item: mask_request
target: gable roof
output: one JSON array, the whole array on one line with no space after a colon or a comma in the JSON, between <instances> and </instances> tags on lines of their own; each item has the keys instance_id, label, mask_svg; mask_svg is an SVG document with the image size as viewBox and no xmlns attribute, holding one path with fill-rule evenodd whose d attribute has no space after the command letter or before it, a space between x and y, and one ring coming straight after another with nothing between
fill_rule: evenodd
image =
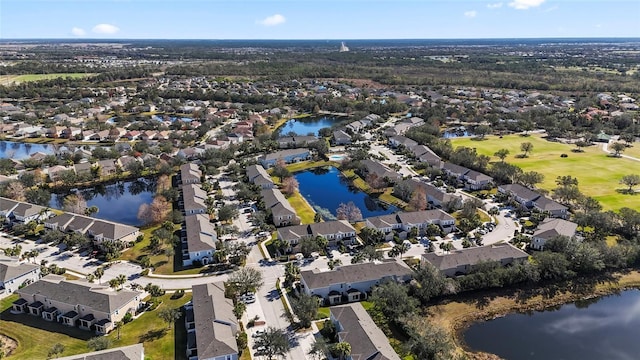
<instances>
[{"instance_id":1,"label":"gable roof","mask_svg":"<svg viewBox=\"0 0 640 360\"><path fill-rule=\"evenodd\" d=\"M81 354L58 358L58 360L139 360L144 358L144 348L142 342L137 344L104 350Z\"/></svg>"},{"instance_id":2,"label":"gable roof","mask_svg":"<svg viewBox=\"0 0 640 360\"><path fill-rule=\"evenodd\" d=\"M564 236L571 237L575 236L578 224L566 220L560 219L554 219L548 218L538 225L537 230L533 233L533 238L538 238L546 240L550 239L557 236Z\"/></svg>"},{"instance_id":3,"label":"gable roof","mask_svg":"<svg viewBox=\"0 0 640 360\"><path fill-rule=\"evenodd\" d=\"M185 217L185 223L188 251L191 252L211 250L215 251L216 247L215 243L216 237L215 227L210 223L208 215L202 214L197 214L195 215L190 215Z\"/></svg>"},{"instance_id":4,"label":"gable roof","mask_svg":"<svg viewBox=\"0 0 640 360\"><path fill-rule=\"evenodd\" d=\"M427 261L440 270L454 269L462 265L475 265L481 262L490 261L500 261L504 259L524 259L528 258L528 254L508 243L496 244L488 246L472 247L465 249L451 251L449 254L445 254L427 253L422 255L423 259Z\"/></svg>"},{"instance_id":5,"label":"gable roof","mask_svg":"<svg viewBox=\"0 0 640 360\"><path fill-rule=\"evenodd\" d=\"M404 263L394 260L388 260L378 263L374 262L350 265L341 266L329 271L321 271L317 269L301 271L300 275L309 289L324 288L337 284L350 283L355 283L382 279L395 276L400 277L405 277L413 274L412 270Z\"/></svg>"},{"instance_id":6,"label":"gable roof","mask_svg":"<svg viewBox=\"0 0 640 360\"><path fill-rule=\"evenodd\" d=\"M92 225L86 230L94 236L100 236L105 238L117 240L129 235L138 231L138 228L131 226L118 223L115 223L99 219L95 219Z\"/></svg>"},{"instance_id":7,"label":"gable roof","mask_svg":"<svg viewBox=\"0 0 640 360\"><path fill-rule=\"evenodd\" d=\"M334 319L341 325L342 329L338 334L341 340L351 345L351 358L354 360L400 360L400 357L396 354L382 330L378 327L361 304L362 303L355 303L351 304L334 306L329 309Z\"/></svg>"},{"instance_id":8,"label":"gable roof","mask_svg":"<svg viewBox=\"0 0 640 360\"><path fill-rule=\"evenodd\" d=\"M181 181L184 182L188 180L200 182L201 177L202 173L199 169L198 165L193 163L188 163L180 166Z\"/></svg>"},{"instance_id":9,"label":"gable roof","mask_svg":"<svg viewBox=\"0 0 640 360\"><path fill-rule=\"evenodd\" d=\"M238 354L238 349L235 336L235 329L237 329L237 321L233 312L233 301L224 297L224 285L220 282L198 285L192 286L192 296L196 342L198 358L208 359L230 354Z\"/></svg>"},{"instance_id":10,"label":"gable roof","mask_svg":"<svg viewBox=\"0 0 640 360\"><path fill-rule=\"evenodd\" d=\"M470 170L468 168L454 164L447 162L446 162L442 165L442 169L450 174L463 175L469 172Z\"/></svg>"},{"instance_id":11,"label":"gable roof","mask_svg":"<svg viewBox=\"0 0 640 360\"><path fill-rule=\"evenodd\" d=\"M278 236L282 239L287 241L296 240L305 237L310 237L321 236L325 237L328 235L340 233L355 233L355 229L347 220L336 220L332 221L328 221L317 223L284 227L278 229Z\"/></svg>"},{"instance_id":12,"label":"gable roof","mask_svg":"<svg viewBox=\"0 0 640 360\"><path fill-rule=\"evenodd\" d=\"M552 200L544 196L540 196L540 197L534 200L534 206L542 211L560 211L565 210L565 212L568 208L567 207Z\"/></svg>"},{"instance_id":13,"label":"gable roof","mask_svg":"<svg viewBox=\"0 0 640 360\"><path fill-rule=\"evenodd\" d=\"M20 263L17 258L8 257L0 256L0 283L6 282L12 279L18 278L34 270L39 268L39 265L23 263Z\"/></svg>"},{"instance_id":14,"label":"gable roof","mask_svg":"<svg viewBox=\"0 0 640 360\"><path fill-rule=\"evenodd\" d=\"M79 304L90 308L94 310L110 314L121 308L143 293L126 290L114 291L105 286L95 284L82 280L65 280L64 276L48 275L39 280L23 288L16 291L24 298L32 298L33 295L40 294L52 300L58 301L66 304L75 305Z\"/></svg>"},{"instance_id":15,"label":"gable roof","mask_svg":"<svg viewBox=\"0 0 640 360\"><path fill-rule=\"evenodd\" d=\"M302 156L308 156L310 150L306 149L287 149L267 154L265 154L262 158L263 161L268 161L277 160L282 158Z\"/></svg>"},{"instance_id":16,"label":"gable roof","mask_svg":"<svg viewBox=\"0 0 640 360\"><path fill-rule=\"evenodd\" d=\"M532 201L537 199L540 195L540 194L530 189L519 184L506 184L499 187L502 189L510 193L515 196L528 201Z\"/></svg>"},{"instance_id":17,"label":"gable roof","mask_svg":"<svg viewBox=\"0 0 640 360\"><path fill-rule=\"evenodd\" d=\"M288 215L297 216L297 214L295 210L280 191L281 190L275 189L266 189L261 191L261 196L265 205L265 208L270 209L274 217L279 216L284 216Z\"/></svg>"}]
</instances>

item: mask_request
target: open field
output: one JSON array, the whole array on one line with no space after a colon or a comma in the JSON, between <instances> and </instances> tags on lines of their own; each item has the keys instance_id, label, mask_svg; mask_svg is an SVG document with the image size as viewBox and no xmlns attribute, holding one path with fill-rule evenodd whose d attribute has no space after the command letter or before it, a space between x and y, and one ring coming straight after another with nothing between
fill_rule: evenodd
<instances>
[{"instance_id":1,"label":"open field","mask_svg":"<svg viewBox=\"0 0 640 360\"><path fill-rule=\"evenodd\" d=\"M0 76L0 85L5 85L13 83L19 83L37 81L44 80L48 80L60 78L71 78L75 79L84 78L95 75L96 74L90 73L53 73L51 74L35 74L13 75L4 75Z\"/></svg>"},{"instance_id":2,"label":"open field","mask_svg":"<svg viewBox=\"0 0 640 360\"><path fill-rule=\"evenodd\" d=\"M619 184L619 180L625 175L633 173L640 173L640 163L629 159L608 157L602 150L599 144L584 149L584 153L575 153L570 151L576 146L547 141L537 134L526 137L518 135L509 135L502 138L495 136L488 136L484 141L479 141L468 138L451 139L454 147L461 146L476 148L478 153L487 155L492 157L492 161L500 161L492 155L501 148L508 149L510 153L505 161L520 167L525 171L536 171L545 175L544 182L538 185L542 189L550 190L556 187L555 180L557 176L568 175L575 177L579 180L579 188L585 194L593 197L599 201L605 209L617 210L622 207L640 208L640 195L629 195L618 193L615 189L624 189L623 185ZM533 144L533 149L528 158L519 159L514 156L521 154L520 145L524 142L529 142ZM560 154L567 154L568 158L561 158Z\"/></svg>"},{"instance_id":3,"label":"open field","mask_svg":"<svg viewBox=\"0 0 640 360\"><path fill-rule=\"evenodd\" d=\"M17 294L2 300L2 320L0 320L0 333L10 337L18 342L18 347L9 359L45 359L50 348L57 343L64 345L65 349L62 356L77 354L92 351L86 347L86 341L95 335L91 332L75 328L71 328L55 323L44 321L43 319L25 314L14 315L9 313L11 302L17 299ZM117 339L117 331L111 332L108 336L112 342L111 347L131 345L142 342L145 348L145 358L152 359L183 359L185 354L186 335L183 319L179 319L175 324L170 327L157 316L159 310L166 307L177 308L184 304L191 298L189 293L178 299L170 299L171 295L167 294L161 297L162 304L156 310L142 314L139 318L123 326L120 332L120 339Z\"/></svg>"}]
</instances>

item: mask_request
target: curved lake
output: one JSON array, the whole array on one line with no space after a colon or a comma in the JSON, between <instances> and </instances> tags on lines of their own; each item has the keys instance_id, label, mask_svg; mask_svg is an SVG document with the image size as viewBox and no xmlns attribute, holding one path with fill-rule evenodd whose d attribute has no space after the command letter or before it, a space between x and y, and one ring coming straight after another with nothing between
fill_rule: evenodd
<instances>
[{"instance_id":1,"label":"curved lake","mask_svg":"<svg viewBox=\"0 0 640 360\"><path fill-rule=\"evenodd\" d=\"M123 181L111 184L99 185L95 187L77 190L83 196L87 202L87 206L97 206L100 211L92 217L137 226L143 225L137 217L139 207L144 203L150 204L155 194L156 183L153 179L142 179ZM67 194L52 194L50 204L52 208L62 209L64 198Z\"/></svg>"},{"instance_id":2,"label":"curved lake","mask_svg":"<svg viewBox=\"0 0 640 360\"><path fill-rule=\"evenodd\" d=\"M291 133L303 136L310 134L317 136L320 129L333 126L338 121L334 118L328 117L315 118L311 117L306 117L308 118L292 119L288 120L281 126L277 129L279 136L285 136Z\"/></svg>"},{"instance_id":3,"label":"curved lake","mask_svg":"<svg viewBox=\"0 0 640 360\"><path fill-rule=\"evenodd\" d=\"M351 201L360 209L364 218L368 217L393 213L397 211L397 208L392 206L385 207L375 199L360 190L349 185L348 179L344 178L341 174L339 170L334 167L327 168L319 168L293 174L299 184L299 190L301 194L316 210L320 208L324 209L334 216L336 215L336 210L341 203L347 203Z\"/></svg>"},{"instance_id":4,"label":"curved lake","mask_svg":"<svg viewBox=\"0 0 640 360\"><path fill-rule=\"evenodd\" d=\"M40 152L46 154L52 154L54 151L54 145L48 144L38 144L24 143L8 141L0 141L0 158L8 158L17 160L21 160L29 157L36 152Z\"/></svg>"},{"instance_id":5,"label":"curved lake","mask_svg":"<svg viewBox=\"0 0 640 360\"><path fill-rule=\"evenodd\" d=\"M623 360L640 358L640 344L636 332L640 325L640 290L629 290L619 294L565 305L554 311L535 312L531 314L515 314L493 320L472 325L464 334L464 340L470 348L495 354L508 360L531 359L559 359L568 360L573 359L588 360L617 359Z\"/></svg>"}]
</instances>

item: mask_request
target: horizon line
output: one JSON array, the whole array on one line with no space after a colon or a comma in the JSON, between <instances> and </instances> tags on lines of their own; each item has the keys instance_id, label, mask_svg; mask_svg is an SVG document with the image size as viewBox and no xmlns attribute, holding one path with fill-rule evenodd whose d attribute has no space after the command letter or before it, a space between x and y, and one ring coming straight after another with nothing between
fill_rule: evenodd
<instances>
[{"instance_id":1,"label":"horizon line","mask_svg":"<svg viewBox=\"0 0 640 360\"><path fill-rule=\"evenodd\" d=\"M25 41L44 40L51 41L55 40L70 41L84 41L88 40L109 41L131 41L154 40L198 41L375 41L384 40L388 41L397 40L407 41L424 40L523 40L546 39L562 40L569 39L627 39L640 40L640 36L607 36L603 37L585 36L557 37L546 37L495 37L473 38L349 38L311 38L307 39L277 38L201 38L79 38L75 37L61 38L40 38L36 37L30 38L0 38L0 42L11 41Z\"/></svg>"}]
</instances>

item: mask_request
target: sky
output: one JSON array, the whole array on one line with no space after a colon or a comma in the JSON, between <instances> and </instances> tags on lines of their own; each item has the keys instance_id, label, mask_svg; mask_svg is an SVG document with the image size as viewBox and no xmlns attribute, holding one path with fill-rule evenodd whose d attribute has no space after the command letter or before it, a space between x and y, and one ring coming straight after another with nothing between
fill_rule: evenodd
<instances>
[{"instance_id":1,"label":"sky","mask_svg":"<svg viewBox=\"0 0 640 360\"><path fill-rule=\"evenodd\" d=\"M640 37L640 0L398 0L0 0L0 39L59 38L131 39L398 39L524 38L573 37Z\"/></svg>"}]
</instances>

